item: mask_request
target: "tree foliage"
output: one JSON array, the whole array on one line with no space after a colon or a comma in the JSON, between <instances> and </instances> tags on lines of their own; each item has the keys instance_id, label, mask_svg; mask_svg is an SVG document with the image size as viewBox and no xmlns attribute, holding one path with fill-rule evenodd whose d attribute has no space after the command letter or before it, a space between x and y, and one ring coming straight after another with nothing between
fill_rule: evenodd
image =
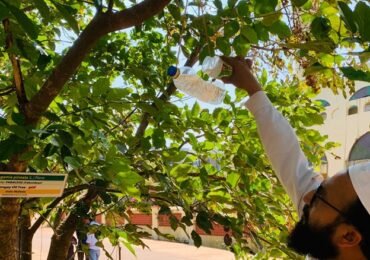
<instances>
[{"instance_id":1,"label":"tree foliage","mask_svg":"<svg viewBox=\"0 0 370 260\"><path fill-rule=\"evenodd\" d=\"M167 66L179 63L178 48L186 65L192 66L209 55L239 55L253 58L259 78L271 100L293 125L310 160L317 165L324 151L333 147L310 126L322 123L321 108L309 99L322 88L327 87L338 93L353 87L352 80L370 81L370 73L368 67L370 34L366 27L370 22L370 6L362 1L271 0L157 1L113 0L109 1L49 0L0 0L0 18L4 27L0 32L0 158L3 170L35 172L68 172L68 187L63 197L55 199L2 199L2 212L12 208L13 222L0 222L0 230L5 231L7 225L17 226L18 215L26 218L35 213L42 215L37 225L49 218L54 228L74 230L77 225L72 223L90 212L114 212L128 219L125 211L133 207L146 211L152 205L159 205L164 213L170 205L183 207L186 216L180 220L171 217L172 228L185 228L194 218L198 226L208 233L216 222L232 230L232 245L229 237L225 238L230 249L241 257L251 252L258 257L294 257L283 242L296 217L293 208L273 173L261 147L253 118L239 103L246 95L239 91L227 96L222 107L211 109L196 103L183 103L184 95L178 92L166 74ZM123 226L106 228L101 234L109 237L114 244L120 241L130 248L132 244L141 244L139 238L145 236L132 223ZM60 224L56 215L62 211L71 217L65 222ZM203 242L195 231L189 234L197 247ZM32 233L39 227L29 225L24 228ZM9 248L1 247L0 256L6 256ZM1 242L5 241L7 233L2 231Z\"/></svg>"}]
</instances>

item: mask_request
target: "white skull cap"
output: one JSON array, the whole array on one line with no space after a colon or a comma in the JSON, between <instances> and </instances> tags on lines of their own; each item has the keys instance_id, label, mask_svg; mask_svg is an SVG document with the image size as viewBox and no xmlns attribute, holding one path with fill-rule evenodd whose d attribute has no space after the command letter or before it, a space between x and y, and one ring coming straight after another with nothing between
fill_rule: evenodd
<instances>
[{"instance_id":1,"label":"white skull cap","mask_svg":"<svg viewBox=\"0 0 370 260\"><path fill-rule=\"evenodd\" d=\"M364 163L360 163L349 167L349 175L353 186L361 202L368 212L370 215L370 162L366 162Z\"/></svg>"}]
</instances>

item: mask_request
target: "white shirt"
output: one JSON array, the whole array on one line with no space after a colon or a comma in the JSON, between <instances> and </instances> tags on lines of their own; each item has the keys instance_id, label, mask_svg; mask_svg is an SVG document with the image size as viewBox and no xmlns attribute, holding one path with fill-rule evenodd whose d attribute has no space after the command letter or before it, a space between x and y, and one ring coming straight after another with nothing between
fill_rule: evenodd
<instances>
[{"instance_id":1,"label":"white shirt","mask_svg":"<svg viewBox=\"0 0 370 260\"><path fill-rule=\"evenodd\" d=\"M250 97L245 105L254 116L257 124L260 137L266 153L271 163L272 167L287 193L292 200L300 216L302 216L303 208L304 204L303 197L306 193L317 188L323 180L322 176L314 172L310 166L306 157L300 147L296 134L286 119L274 108L264 92L260 91Z\"/></svg>"},{"instance_id":2,"label":"white shirt","mask_svg":"<svg viewBox=\"0 0 370 260\"><path fill-rule=\"evenodd\" d=\"M89 247L89 249L100 250L100 249L97 245L96 247L96 242L98 241L93 233L88 233L90 234L87 234L86 244L87 243Z\"/></svg>"},{"instance_id":3,"label":"white shirt","mask_svg":"<svg viewBox=\"0 0 370 260\"><path fill-rule=\"evenodd\" d=\"M87 235L86 244L88 244L90 250L91 249L96 250L100 250L100 247L96 246L96 244L98 241L96 238L94 233L88 233ZM90 225L98 225L100 224L94 221L92 221L91 220Z\"/></svg>"},{"instance_id":4,"label":"white shirt","mask_svg":"<svg viewBox=\"0 0 370 260\"><path fill-rule=\"evenodd\" d=\"M280 112L275 109L263 91L259 91L250 97L245 105L248 109L255 117L260 137L266 153L271 163L272 167L287 193L292 200L301 218L303 211L304 206L303 197L306 193L317 188L323 180L322 176L314 172L310 166L307 159L300 147L296 134L286 119L282 116ZM306 259L315 259L307 256Z\"/></svg>"}]
</instances>

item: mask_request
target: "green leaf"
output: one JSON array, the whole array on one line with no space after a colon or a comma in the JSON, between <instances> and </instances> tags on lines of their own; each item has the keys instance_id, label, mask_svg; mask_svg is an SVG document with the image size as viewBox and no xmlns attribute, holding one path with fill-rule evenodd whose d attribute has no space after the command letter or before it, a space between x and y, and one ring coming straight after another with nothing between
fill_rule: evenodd
<instances>
[{"instance_id":1,"label":"green leaf","mask_svg":"<svg viewBox=\"0 0 370 260\"><path fill-rule=\"evenodd\" d=\"M75 13L75 9L74 9L67 5L61 4L53 0L51 0L51 1L63 17L67 22L72 29L76 34L79 34L79 28L78 23L74 17L73 18L72 14Z\"/></svg>"},{"instance_id":2,"label":"green leaf","mask_svg":"<svg viewBox=\"0 0 370 260\"><path fill-rule=\"evenodd\" d=\"M108 78L99 78L93 85L92 90L93 88L93 96L100 96L108 92L110 87L110 82Z\"/></svg>"},{"instance_id":3,"label":"green leaf","mask_svg":"<svg viewBox=\"0 0 370 260\"><path fill-rule=\"evenodd\" d=\"M180 21L181 19L181 12L180 8L176 5L174 4L170 4L169 6L168 4L168 9L170 13L176 20Z\"/></svg>"},{"instance_id":4,"label":"green leaf","mask_svg":"<svg viewBox=\"0 0 370 260\"><path fill-rule=\"evenodd\" d=\"M366 72L359 70L357 70L352 67L341 67L340 69L344 75L346 77L350 79L351 80L363 81L370 82L370 72Z\"/></svg>"},{"instance_id":5,"label":"green leaf","mask_svg":"<svg viewBox=\"0 0 370 260\"><path fill-rule=\"evenodd\" d=\"M152 141L155 148L161 148L165 147L166 143L166 141L164 133L162 129L160 128L155 128L152 135Z\"/></svg>"},{"instance_id":6,"label":"green leaf","mask_svg":"<svg viewBox=\"0 0 370 260\"><path fill-rule=\"evenodd\" d=\"M229 56L231 53L231 49L229 39L225 37L218 37L216 40L216 46L225 56Z\"/></svg>"},{"instance_id":7,"label":"green leaf","mask_svg":"<svg viewBox=\"0 0 370 260\"><path fill-rule=\"evenodd\" d=\"M281 11L277 11L279 12L275 12L268 15L264 17L263 18L262 23L266 26L270 26L276 22L280 20L280 18L282 15Z\"/></svg>"},{"instance_id":8,"label":"green leaf","mask_svg":"<svg viewBox=\"0 0 370 260\"><path fill-rule=\"evenodd\" d=\"M63 159L65 163L66 163L74 169L79 169L81 167L81 163L78 160L78 158L69 156L65 156L67 157L63 157L65 158Z\"/></svg>"},{"instance_id":9,"label":"green leaf","mask_svg":"<svg viewBox=\"0 0 370 260\"><path fill-rule=\"evenodd\" d=\"M248 26L243 26L241 30L241 35L248 39L250 43L257 44L258 42L258 37L256 32L252 27Z\"/></svg>"},{"instance_id":10,"label":"green leaf","mask_svg":"<svg viewBox=\"0 0 370 260\"><path fill-rule=\"evenodd\" d=\"M170 175L176 178L184 176L186 176L192 168L192 166L188 164L181 164L172 168L170 172Z\"/></svg>"},{"instance_id":11,"label":"green leaf","mask_svg":"<svg viewBox=\"0 0 370 260\"><path fill-rule=\"evenodd\" d=\"M17 136L13 135L10 136L10 137L4 140L0 141L0 161L7 160L5 159L10 159L11 155L12 155L23 150L26 146L24 143L20 142L20 140Z\"/></svg>"},{"instance_id":12,"label":"green leaf","mask_svg":"<svg viewBox=\"0 0 370 260\"><path fill-rule=\"evenodd\" d=\"M194 242L194 245L199 248L202 244L202 240L198 233L197 232L193 230L191 233L191 236Z\"/></svg>"},{"instance_id":13,"label":"green leaf","mask_svg":"<svg viewBox=\"0 0 370 260\"><path fill-rule=\"evenodd\" d=\"M9 16L9 11L7 7L1 2L0 3L0 19L1 21L8 16Z\"/></svg>"},{"instance_id":14,"label":"green leaf","mask_svg":"<svg viewBox=\"0 0 370 260\"><path fill-rule=\"evenodd\" d=\"M59 136L64 145L66 145L68 147L72 147L73 145L73 138L71 134L65 131L59 130L58 133Z\"/></svg>"},{"instance_id":15,"label":"green leaf","mask_svg":"<svg viewBox=\"0 0 370 260\"><path fill-rule=\"evenodd\" d=\"M235 188L238 182L239 182L240 176L240 175L236 173L232 173L228 175L227 178L227 183L229 183L231 187L231 188Z\"/></svg>"},{"instance_id":16,"label":"green leaf","mask_svg":"<svg viewBox=\"0 0 370 260\"><path fill-rule=\"evenodd\" d=\"M248 51L250 50L250 46L248 41L241 35L238 35L234 40L232 44L233 47L235 51L238 56L242 56L242 57L246 56Z\"/></svg>"},{"instance_id":17,"label":"green leaf","mask_svg":"<svg viewBox=\"0 0 370 260\"><path fill-rule=\"evenodd\" d=\"M238 0L228 0L228 7L230 8L234 8L235 5Z\"/></svg>"},{"instance_id":18,"label":"green leaf","mask_svg":"<svg viewBox=\"0 0 370 260\"><path fill-rule=\"evenodd\" d=\"M256 14L256 15L260 15L269 13L274 12L278 2L277 0L259 0L255 1L255 3L254 10Z\"/></svg>"},{"instance_id":19,"label":"green leaf","mask_svg":"<svg viewBox=\"0 0 370 260\"><path fill-rule=\"evenodd\" d=\"M355 24L355 19L354 15L352 11L348 6L347 4L341 1L338 1L338 5L341 13L342 18L348 28L351 32L356 33L357 29L356 22Z\"/></svg>"},{"instance_id":20,"label":"green leaf","mask_svg":"<svg viewBox=\"0 0 370 260\"><path fill-rule=\"evenodd\" d=\"M258 39L262 41L268 41L269 39L269 35L267 27L265 27L262 23L258 22L259 23L255 23L253 26L254 29L257 34Z\"/></svg>"},{"instance_id":21,"label":"green leaf","mask_svg":"<svg viewBox=\"0 0 370 260\"><path fill-rule=\"evenodd\" d=\"M321 41L310 41L306 43L289 43L285 44L286 47L291 48L295 48L303 50L310 50L318 52L329 53L333 52L335 50L336 46L334 42L330 40L323 40Z\"/></svg>"},{"instance_id":22,"label":"green leaf","mask_svg":"<svg viewBox=\"0 0 370 260\"><path fill-rule=\"evenodd\" d=\"M36 24L22 11L16 7L13 6L9 4L7 6L10 12L13 14L17 21L29 37L34 40L37 39L39 32L39 30Z\"/></svg>"},{"instance_id":23,"label":"green leaf","mask_svg":"<svg viewBox=\"0 0 370 260\"><path fill-rule=\"evenodd\" d=\"M356 5L354 12L354 15L358 26L359 32L361 36L364 41L370 41L370 32L369 28L370 20L370 6L368 6L365 2L361 1Z\"/></svg>"},{"instance_id":24,"label":"green leaf","mask_svg":"<svg viewBox=\"0 0 370 260\"><path fill-rule=\"evenodd\" d=\"M278 35L279 38L282 39L288 38L291 34L291 30L290 29L286 23L282 21L278 21L269 27L268 28L271 33Z\"/></svg>"},{"instance_id":25,"label":"green leaf","mask_svg":"<svg viewBox=\"0 0 370 260\"><path fill-rule=\"evenodd\" d=\"M308 0L292 0L293 5L297 7L301 7L302 6L306 3L307 3Z\"/></svg>"},{"instance_id":26,"label":"green leaf","mask_svg":"<svg viewBox=\"0 0 370 260\"><path fill-rule=\"evenodd\" d=\"M23 153L20 158L20 160L25 161L29 161L34 158L37 154L37 152L35 151L28 151L30 152Z\"/></svg>"},{"instance_id":27,"label":"green leaf","mask_svg":"<svg viewBox=\"0 0 370 260\"><path fill-rule=\"evenodd\" d=\"M242 0L238 3L237 7L237 11L239 16L244 17L245 17L249 15L249 5L247 1L246 0Z\"/></svg>"},{"instance_id":28,"label":"green leaf","mask_svg":"<svg viewBox=\"0 0 370 260\"><path fill-rule=\"evenodd\" d=\"M170 215L171 213L171 208L170 210L169 206L165 205L162 205L159 210L158 213L160 215Z\"/></svg>"},{"instance_id":29,"label":"green leaf","mask_svg":"<svg viewBox=\"0 0 370 260\"><path fill-rule=\"evenodd\" d=\"M319 40L323 39L328 38L329 30L330 32L331 28L330 20L324 17L316 17L312 22L310 27L311 31L315 38Z\"/></svg>"},{"instance_id":30,"label":"green leaf","mask_svg":"<svg viewBox=\"0 0 370 260\"><path fill-rule=\"evenodd\" d=\"M49 8L45 2L44 0L33 0L33 3L34 1L36 7L39 11L41 15L42 15L44 19L49 20L50 18L50 13Z\"/></svg>"},{"instance_id":31,"label":"green leaf","mask_svg":"<svg viewBox=\"0 0 370 260\"><path fill-rule=\"evenodd\" d=\"M41 54L40 54L37 61L37 67L42 71L43 71L51 60L51 57L47 55Z\"/></svg>"},{"instance_id":32,"label":"green leaf","mask_svg":"<svg viewBox=\"0 0 370 260\"><path fill-rule=\"evenodd\" d=\"M232 21L228 23L224 26L224 37L226 37L228 38L233 36L238 32L240 27L239 28L239 23L236 21Z\"/></svg>"},{"instance_id":33,"label":"green leaf","mask_svg":"<svg viewBox=\"0 0 370 260\"><path fill-rule=\"evenodd\" d=\"M211 221L210 221L208 213L204 211L201 211L197 214L196 219L196 224L203 230L208 234L211 234L211 231L213 228Z\"/></svg>"},{"instance_id":34,"label":"green leaf","mask_svg":"<svg viewBox=\"0 0 370 260\"><path fill-rule=\"evenodd\" d=\"M220 0L214 0L214 5L215 5L217 9L222 9L223 8L222 1Z\"/></svg>"}]
</instances>

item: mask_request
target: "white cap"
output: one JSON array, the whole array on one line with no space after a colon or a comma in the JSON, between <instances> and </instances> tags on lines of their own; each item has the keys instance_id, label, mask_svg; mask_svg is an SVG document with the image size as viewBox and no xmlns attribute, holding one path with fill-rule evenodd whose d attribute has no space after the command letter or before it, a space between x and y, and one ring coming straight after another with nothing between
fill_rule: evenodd
<instances>
[{"instance_id":1,"label":"white cap","mask_svg":"<svg viewBox=\"0 0 370 260\"><path fill-rule=\"evenodd\" d=\"M370 162L365 162L367 163L360 163L349 167L349 175L353 186L361 202L368 212L370 215Z\"/></svg>"}]
</instances>

